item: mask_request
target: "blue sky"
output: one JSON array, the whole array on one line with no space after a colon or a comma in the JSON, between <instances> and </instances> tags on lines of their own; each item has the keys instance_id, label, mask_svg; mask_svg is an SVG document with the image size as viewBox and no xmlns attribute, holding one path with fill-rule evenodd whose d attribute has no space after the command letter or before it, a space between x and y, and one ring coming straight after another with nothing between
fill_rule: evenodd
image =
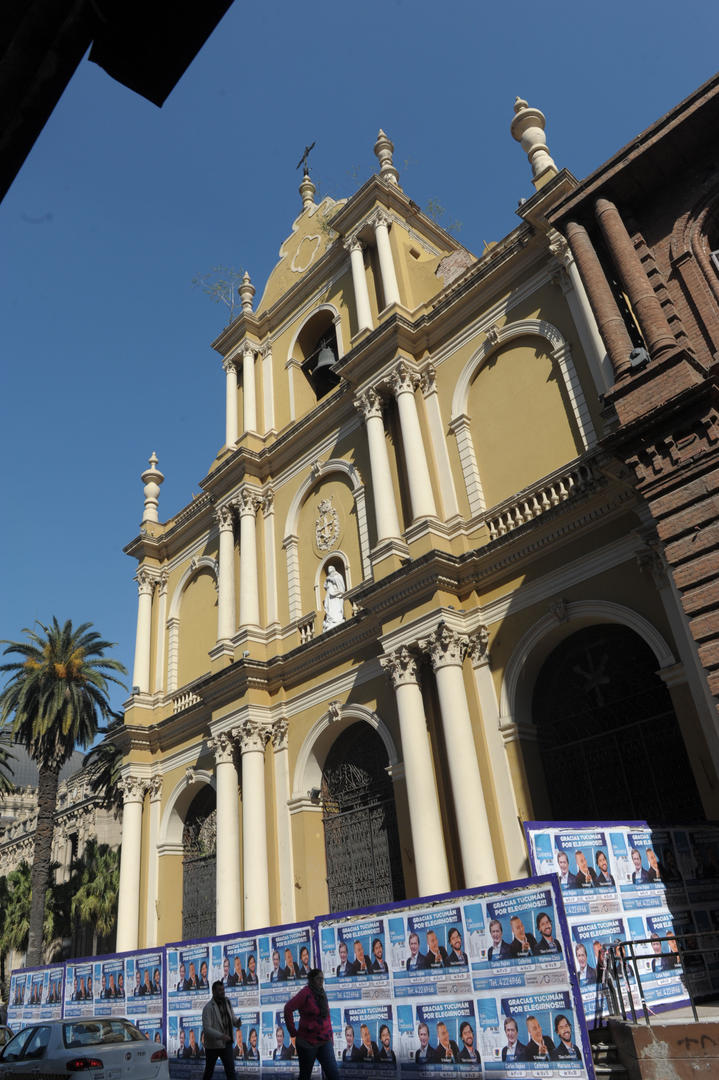
<instances>
[{"instance_id":1,"label":"blue sky","mask_svg":"<svg viewBox=\"0 0 719 1080\"><path fill-rule=\"evenodd\" d=\"M247 4L237 0L161 110L143 100L84 60L0 208L0 322L4 480L0 638L14 639L36 619L91 620L105 637L119 644L114 654L132 670L136 613L135 564L120 550L138 531L143 502L140 475L153 449L165 474L159 514L166 519L193 496L224 438L224 375L210 343L225 324L224 311L191 285L194 276L220 263L249 269L259 296L299 206L297 162L306 143L317 141L310 163L321 195L349 196L376 168L372 147L380 126L392 137L403 189L423 208L432 200L446 209L446 222L461 221L460 240L474 253L515 227L517 201L532 192L528 160L508 132L517 94L547 114L547 138L554 159L580 179L715 72L718 10L704 0L546 4L410 0Z\"/></svg>"}]
</instances>

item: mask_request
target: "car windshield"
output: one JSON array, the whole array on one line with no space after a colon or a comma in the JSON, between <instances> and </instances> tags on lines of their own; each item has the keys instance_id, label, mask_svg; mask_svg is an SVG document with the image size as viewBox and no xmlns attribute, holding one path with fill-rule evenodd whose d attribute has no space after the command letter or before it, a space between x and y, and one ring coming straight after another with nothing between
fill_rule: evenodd
<instances>
[{"instance_id":1,"label":"car windshield","mask_svg":"<svg viewBox=\"0 0 719 1080\"><path fill-rule=\"evenodd\" d=\"M120 1019L108 1018L109 1019L83 1020L62 1023L63 1044L68 1049L75 1049L86 1046L146 1040L146 1036L141 1033L136 1027L125 1020Z\"/></svg>"},{"instance_id":2,"label":"car windshield","mask_svg":"<svg viewBox=\"0 0 719 1080\"><path fill-rule=\"evenodd\" d=\"M22 1054L25 1047L35 1028L26 1028L13 1037L0 1052L0 1063L12 1061L17 1061Z\"/></svg>"}]
</instances>

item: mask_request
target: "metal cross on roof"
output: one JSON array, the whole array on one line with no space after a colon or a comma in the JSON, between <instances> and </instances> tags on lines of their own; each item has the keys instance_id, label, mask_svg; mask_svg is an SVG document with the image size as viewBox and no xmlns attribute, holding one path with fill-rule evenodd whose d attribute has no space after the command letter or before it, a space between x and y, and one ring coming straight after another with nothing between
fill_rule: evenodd
<instances>
[{"instance_id":1,"label":"metal cross on roof","mask_svg":"<svg viewBox=\"0 0 719 1080\"><path fill-rule=\"evenodd\" d=\"M307 160L309 154L316 144L314 140L311 145L305 147L304 153L301 158L296 167L298 170L302 164L304 166L304 172L309 175L309 170Z\"/></svg>"}]
</instances>

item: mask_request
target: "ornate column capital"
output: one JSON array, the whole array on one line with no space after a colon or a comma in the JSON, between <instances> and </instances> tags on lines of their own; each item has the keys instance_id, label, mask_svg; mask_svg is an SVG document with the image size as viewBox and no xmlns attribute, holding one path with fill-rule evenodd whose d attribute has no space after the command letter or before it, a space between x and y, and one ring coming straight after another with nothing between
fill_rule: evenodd
<instances>
[{"instance_id":1,"label":"ornate column capital","mask_svg":"<svg viewBox=\"0 0 719 1080\"><path fill-rule=\"evenodd\" d=\"M371 387L355 395L354 406L362 415L365 422L370 418L377 417L382 418L382 400L381 396L376 389Z\"/></svg>"},{"instance_id":2,"label":"ornate column capital","mask_svg":"<svg viewBox=\"0 0 719 1080\"><path fill-rule=\"evenodd\" d=\"M158 587L160 595L166 595L167 593L169 577L169 572L164 568L160 573L157 580L158 582Z\"/></svg>"},{"instance_id":3,"label":"ornate column capital","mask_svg":"<svg viewBox=\"0 0 719 1080\"><path fill-rule=\"evenodd\" d=\"M254 360L257 349L248 342L244 342L241 348L241 353L243 361L247 358Z\"/></svg>"},{"instance_id":4,"label":"ornate column capital","mask_svg":"<svg viewBox=\"0 0 719 1080\"><path fill-rule=\"evenodd\" d=\"M275 721L272 726L271 735L274 751L288 750L288 735L289 723L286 719L282 718Z\"/></svg>"},{"instance_id":5,"label":"ornate column capital","mask_svg":"<svg viewBox=\"0 0 719 1080\"><path fill-rule=\"evenodd\" d=\"M474 667L477 667L490 662L490 656L488 644L489 640L489 633L486 625L480 625L473 633L469 635L467 653Z\"/></svg>"},{"instance_id":6,"label":"ornate column capital","mask_svg":"<svg viewBox=\"0 0 719 1080\"><path fill-rule=\"evenodd\" d=\"M551 229L548 234L549 246L550 253L566 268L573 262L573 257L567 241L557 230Z\"/></svg>"},{"instance_id":7,"label":"ornate column capital","mask_svg":"<svg viewBox=\"0 0 719 1080\"><path fill-rule=\"evenodd\" d=\"M356 232L346 237L343 241L343 246L348 253L359 250L362 253L364 246L360 240Z\"/></svg>"},{"instance_id":8,"label":"ornate column capital","mask_svg":"<svg viewBox=\"0 0 719 1080\"><path fill-rule=\"evenodd\" d=\"M258 491L248 485L242 485L233 501L238 510L240 517L249 516L255 517L258 509L262 501L262 497Z\"/></svg>"},{"instance_id":9,"label":"ornate column capital","mask_svg":"<svg viewBox=\"0 0 719 1080\"><path fill-rule=\"evenodd\" d=\"M262 722L246 718L238 727L232 729L232 735L239 741L242 755L248 752L263 752L271 736L271 730L270 726Z\"/></svg>"},{"instance_id":10,"label":"ornate column capital","mask_svg":"<svg viewBox=\"0 0 719 1080\"><path fill-rule=\"evenodd\" d=\"M264 343L260 346L258 351L260 356L263 360L267 358L272 356L272 343L273 342L269 341Z\"/></svg>"},{"instance_id":11,"label":"ornate column capital","mask_svg":"<svg viewBox=\"0 0 719 1080\"><path fill-rule=\"evenodd\" d=\"M225 373L226 374L237 371L236 367L235 358L225 357L222 362L222 366Z\"/></svg>"},{"instance_id":12,"label":"ornate column capital","mask_svg":"<svg viewBox=\"0 0 719 1080\"><path fill-rule=\"evenodd\" d=\"M148 569L144 568L139 568L136 575L136 580L138 584L138 591L139 595L152 595L157 579L157 575Z\"/></svg>"},{"instance_id":13,"label":"ornate column capital","mask_svg":"<svg viewBox=\"0 0 719 1080\"><path fill-rule=\"evenodd\" d=\"M426 397L433 393L437 393L436 368L430 363L422 373L419 379L419 385L424 396Z\"/></svg>"},{"instance_id":14,"label":"ornate column capital","mask_svg":"<svg viewBox=\"0 0 719 1080\"><path fill-rule=\"evenodd\" d=\"M233 516L232 507L229 503L215 508L215 516L220 532L230 530L233 528Z\"/></svg>"},{"instance_id":15,"label":"ornate column capital","mask_svg":"<svg viewBox=\"0 0 719 1080\"><path fill-rule=\"evenodd\" d=\"M366 220L367 224L371 225L375 230L378 225L388 227L392 224L392 219L386 208L377 206L371 213Z\"/></svg>"},{"instance_id":16,"label":"ornate column capital","mask_svg":"<svg viewBox=\"0 0 719 1080\"><path fill-rule=\"evenodd\" d=\"M131 775L127 775L120 778L117 785L123 796L123 804L134 803L142 803L148 786L147 781L143 778Z\"/></svg>"},{"instance_id":17,"label":"ornate column capital","mask_svg":"<svg viewBox=\"0 0 719 1080\"><path fill-rule=\"evenodd\" d=\"M402 685L418 683L418 659L405 645L379 658L380 664L390 678L395 689Z\"/></svg>"},{"instance_id":18,"label":"ornate column capital","mask_svg":"<svg viewBox=\"0 0 719 1080\"><path fill-rule=\"evenodd\" d=\"M407 361L401 359L394 368L386 381L386 383L396 398L404 393L414 394L414 390L420 382L420 378L418 374L410 365Z\"/></svg>"},{"instance_id":19,"label":"ornate column capital","mask_svg":"<svg viewBox=\"0 0 719 1080\"><path fill-rule=\"evenodd\" d=\"M467 635L461 634L451 628L444 622L440 622L435 631L426 638L420 640L418 644L421 651L429 653L433 669L434 671L447 666L461 666L467 651L469 640Z\"/></svg>"},{"instance_id":20,"label":"ornate column capital","mask_svg":"<svg viewBox=\"0 0 719 1080\"><path fill-rule=\"evenodd\" d=\"M264 490L261 500L261 509L264 517L266 518L274 514L274 509L275 491L270 487Z\"/></svg>"},{"instance_id":21,"label":"ornate column capital","mask_svg":"<svg viewBox=\"0 0 719 1080\"><path fill-rule=\"evenodd\" d=\"M214 753L216 765L225 764L234 762L234 755L235 743L230 733L226 731L222 731L210 737L207 742L208 747Z\"/></svg>"}]
</instances>

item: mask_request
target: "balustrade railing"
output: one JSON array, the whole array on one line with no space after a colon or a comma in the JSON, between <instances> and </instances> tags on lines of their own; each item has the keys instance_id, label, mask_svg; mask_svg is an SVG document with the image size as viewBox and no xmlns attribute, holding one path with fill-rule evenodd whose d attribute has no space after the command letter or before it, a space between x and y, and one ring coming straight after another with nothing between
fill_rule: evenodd
<instances>
[{"instance_id":1,"label":"balustrade railing","mask_svg":"<svg viewBox=\"0 0 719 1080\"><path fill-rule=\"evenodd\" d=\"M599 475L593 463L581 462L544 480L534 487L528 489L490 511L485 520L491 540L495 540L560 505L576 495L595 485Z\"/></svg>"}]
</instances>

